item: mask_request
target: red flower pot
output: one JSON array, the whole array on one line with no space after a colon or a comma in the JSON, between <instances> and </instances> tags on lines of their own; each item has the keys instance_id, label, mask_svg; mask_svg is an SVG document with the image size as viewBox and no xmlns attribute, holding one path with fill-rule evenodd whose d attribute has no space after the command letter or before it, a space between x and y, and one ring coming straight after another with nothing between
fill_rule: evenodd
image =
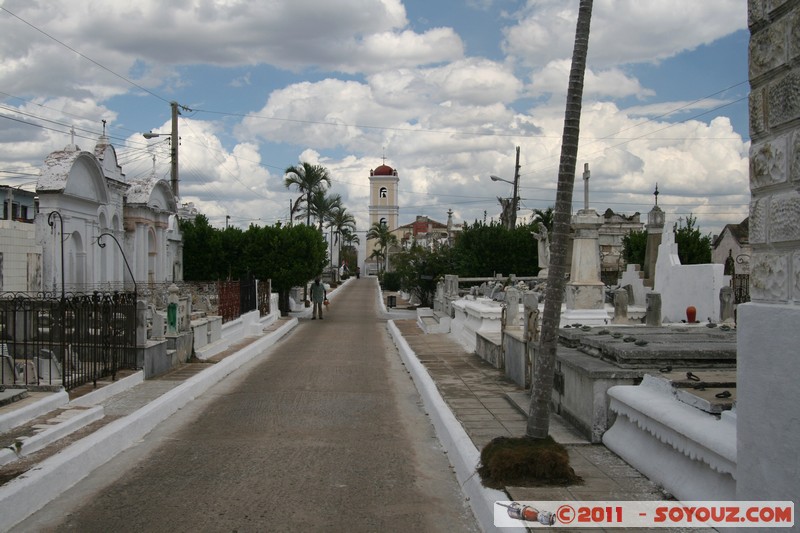
<instances>
[{"instance_id":1,"label":"red flower pot","mask_svg":"<svg viewBox=\"0 0 800 533\"><path fill-rule=\"evenodd\" d=\"M686 310L686 315L688 324L689 323L695 323L696 321L696 308L693 306L688 306Z\"/></svg>"}]
</instances>

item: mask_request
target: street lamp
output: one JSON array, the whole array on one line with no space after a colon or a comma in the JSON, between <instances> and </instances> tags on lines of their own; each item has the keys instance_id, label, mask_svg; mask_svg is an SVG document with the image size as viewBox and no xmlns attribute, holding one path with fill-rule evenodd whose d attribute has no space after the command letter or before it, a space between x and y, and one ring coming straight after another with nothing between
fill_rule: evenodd
<instances>
[{"instance_id":1,"label":"street lamp","mask_svg":"<svg viewBox=\"0 0 800 533\"><path fill-rule=\"evenodd\" d=\"M165 136L170 138L170 148L171 170L171 187L177 199L178 193L178 150L177 145L171 133L162 133L148 132L142 134L144 138L149 139Z\"/></svg>"},{"instance_id":2,"label":"street lamp","mask_svg":"<svg viewBox=\"0 0 800 533\"><path fill-rule=\"evenodd\" d=\"M137 286L134 275L128 262L123 249L117 238L112 234L108 232L104 232L97 236L96 242L100 248L105 248L106 244L100 240L106 236L110 237L116 244L122 256L125 265L134 287L134 301L136 301L136 295L138 291Z\"/></svg>"},{"instance_id":3,"label":"street lamp","mask_svg":"<svg viewBox=\"0 0 800 533\"><path fill-rule=\"evenodd\" d=\"M513 182L499 177L494 175L490 175L490 179L493 181L500 181L514 185L513 186L513 191L511 212L509 216L509 229L514 229L516 222L516 217L518 206L518 175L515 176L515 180Z\"/></svg>"},{"instance_id":4,"label":"street lamp","mask_svg":"<svg viewBox=\"0 0 800 533\"><path fill-rule=\"evenodd\" d=\"M516 146L516 158L514 178L513 182L491 174L490 179L493 181L502 181L513 185L512 208L509 215L508 226L509 229L514 229L516 224L516 219L519 199L518 195L519 175L520 166L519 162L520 156L520 147Z\"/></svg>"},{"instance_id":5,"label":"street lamp","mask_svg":"<svg viewBox=\"0 0 800 533\"><path fill-rule=\"evenodd\" d=\"M60 236L61 266L61 294L62 304L65 299L65 281L64 258L64 234L63 219L59 211L53 211L48 214L47 222L50 227L55 228L54 218L57 216L60 224Z\"/></svg>"}]
</instances>

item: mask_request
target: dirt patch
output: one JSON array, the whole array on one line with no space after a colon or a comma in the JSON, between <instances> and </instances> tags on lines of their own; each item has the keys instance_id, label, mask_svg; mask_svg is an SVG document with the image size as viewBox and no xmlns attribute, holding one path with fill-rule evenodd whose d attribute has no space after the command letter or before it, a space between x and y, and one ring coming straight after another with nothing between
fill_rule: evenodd
<instances>
[{"instance_id":1,"label":"dirt patch","mask_svg":"<svg viewBox=\"0 0 800 533\"><path fill-rule=\"evenodd\" d=\"M484 486L497 489L501 489L508 485L526 487L548 485L569 485L582 483L582 479L569 464L569 456L566 448L549 437L545 439L535 439L528 437L497 437L484 447L481 453L481 460L478 470Z\"/></svg>"}]
</instances>

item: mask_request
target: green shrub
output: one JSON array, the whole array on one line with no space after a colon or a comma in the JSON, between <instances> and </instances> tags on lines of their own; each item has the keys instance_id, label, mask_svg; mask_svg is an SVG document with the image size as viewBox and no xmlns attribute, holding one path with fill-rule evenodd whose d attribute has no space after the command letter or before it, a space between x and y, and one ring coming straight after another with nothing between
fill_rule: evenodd
<instances>
[{"instance_id":1,"label":"green shrub","mask_svg":"<svg viewBox=\"0 0 800 533\"><path fill-rule=\"evenodd\" d=\"M384 272L382 280L382 286L384 290L391 291L399 291L401 287L401 277L399 273L395 272Z\"/></svg>"}]
</instances>

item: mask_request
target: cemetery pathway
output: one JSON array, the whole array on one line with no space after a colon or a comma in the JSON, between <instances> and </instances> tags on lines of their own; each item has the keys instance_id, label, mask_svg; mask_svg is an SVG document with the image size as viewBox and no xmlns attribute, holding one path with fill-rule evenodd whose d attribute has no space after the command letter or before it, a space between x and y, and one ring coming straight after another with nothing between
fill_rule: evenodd
<instances>
[{"instance_id":1,"label":"cemetery pathway","mask_svg":"<svg viewBox=\"0 0 800 533\"><path fill-rule=\"evenodd\" d=\"M377 310L377 287L373 279L360 279L346 284L322 320L303 319L292 333L160 425L142 441L102 467L62 496L18 526L19 530L82 531L479 531L409 376L402 364Z\"/></svg>"}]
</instances>

